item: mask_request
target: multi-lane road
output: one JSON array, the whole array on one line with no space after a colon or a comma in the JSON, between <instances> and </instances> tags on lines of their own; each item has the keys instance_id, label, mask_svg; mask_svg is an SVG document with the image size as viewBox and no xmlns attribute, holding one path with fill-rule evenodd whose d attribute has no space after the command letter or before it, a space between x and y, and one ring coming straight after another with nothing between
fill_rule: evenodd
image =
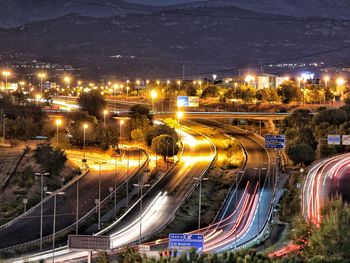
<instances>
[{"instance_id":1,"label":"multi-lane road","mask_svg":"<svg viewBox=\"0 0 350 263\"><path fill-rule=\"evenodd\" d=\"M178 130L183 146L183 150L181 158L175 166L149 189L145 191L143 198L143 211L140 218L140 200L132 207L122 217L109 227L97 234L102 235L109 235L111 239L111 248L116 248L137 242L140 237L140 221L141 223L141 238L149 237L158 230L165 226L173 217L175 213L182 203L190 194L194 190L198 183L194 178L203 176L214 160L216 156L216 149L212 142L205 136L189 129L183 127L182 130ZM56 260L61 261L87 257L87 252L71 252L65 247L57 250L56 255ZM33 261L41 259L49 259L52 255L50 251L26 257L20 260Z\"/></svg>"},{"instance_id":2,"label":"multi-lane road","mask_svg":"<svg viewBox=\"0 0 350 263\"><path fill-rule=\"evenodd\" d=\"M100 167L99 162L107 162L101 165L101 175L100 179L101 185L101 201L110 194L110 188L121 185L126 179L131 177L138 171L139 163L139 154L138 150L132 149L125 151L129 153L118 157L119 161L115 165L115 159L102 155L87 153L86 157L89 167L89 171L74 182L60 191L60 195L57 195L56 224L56 232L75 224L77 211L80 218L90 211L96 206L95 199L98 199ZM0 248L7 248L40 239L41 206L39 205L27 213L17 218L11 223L0 227ZM50 236L53 232L53 224L54 212L53 214L54 201L53 194L45 198L43 204L42 237ZM81 162L83 156L81 152L70 152L67 158L77 163ZM141 151L140 160L141 165L146 159L145 154ZM78 209L76 208L78 198ZM127 157L129 154L129 162ZM77 189L79 191L77 196Z\"/></svg>"}]
</instances>

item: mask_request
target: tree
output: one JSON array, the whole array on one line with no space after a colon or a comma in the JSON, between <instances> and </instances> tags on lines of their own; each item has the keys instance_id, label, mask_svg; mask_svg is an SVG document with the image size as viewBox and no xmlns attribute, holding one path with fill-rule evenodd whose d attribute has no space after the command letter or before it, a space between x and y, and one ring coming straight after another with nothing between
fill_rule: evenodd
<instances>
[{"instance_id":1,"label":"tree","mask_svg":"<svg viewBox=\"0 0 350 263\"><path fill-rule=\"evenodd\" d=\"M97 259L96 257L96 263L109 263L110 261L110 260L109 256L107 252L101 252L98 255Z\"/></svg>"},{"instance_id":2,"label":"tree","mask_svg":"<svg viewBox=\"0 0 350 263\"><path fill-rule=\"evenodd\" d=\"M178 146L172 137L168 135L162 134L152 139L152 150L157 154L162 156L165 162L167 157L173 156L177 154L179 150L179 148Z\"/></svg>"},{"instance_id":3,"label":"tree","mask_svg":"<svg viewBox=\"0 0 350 263\"><path fill-rule=\"evenodd\" d=\"M207 85L209 86L205 87L202 93L201 97L203 98L214 97L218 97L219 95L219 90L217 86L215 85Z\"/></svg>"},{"instance_id":4,"label":"tree","mask_svg":"<svg viewBox=\"0 0 350 263\"><path fill-rule=\"evenodd\" d=\"M303 144L298 144L289 146L287 150L287 154L290 160L291 160L296 164L303 164L307 165L312 163L316 158L315 152L313 148L310 146L306 144L302 143Z\"/></svg>"},{"instance_id":5,"label":"tree","mask_svg":"<svg viewBox=\"0 0 350 263\"><path fill-rule=\"evenodd\" d=\"M39 135L40 131L40 127L33 122L32 119L25 119L24 117L18 116L15 120L7 119L5 122L6 136L7 138L24 140L29 139L34 136Z\"/></svg>"},{"instance_id":6,"label":"tree","mask_svg":"<svg viewBox=\"0 0 350 263\"><path fill-rule=\"evenodd\" d=\"M282 102L287 104L294 101L300 101L301 95L302 95L300 89L296 84L295 82L289 81L285 81L278 89L278 95L282 98Z\"/></svg>"},{"instance_id":7,"label":"tree","mask_svg":"<svg viewBox=\"0 0 350 263\"><path fill-rule=\"evenodd\" d=\"M98 117L101 117L103 113L103 110L106 106L106 102L104 98L99 91L95 90L91 90L90 92L83 92L78 99L78 103L82 109L82 110L87 112L91 115Z\"/></svg>"},{"instance_id":8,"label":"tree","mask_svg":"<svg viewBox=\"0 0 350 263\"><path fill-rule=\"evenodd\" d=\"M149 108L143 105L139 104L135 105L130 108L130 117L133 118L142 118L142 116L146 116L151 122L152 118L152 114L151 116Z\"/></svg>"},{"instance_id":9,"label":"tree","mask_svg":"<svg viewBox=\"0 0 350 263\"><path fill-rule=\"evenodd\" d=\"M37 146L36 151L35 149L34 157L36 160L46 172L48 172L52 175L58 175L65 165L67 158L65 154L61 149L53 148L51 145L47 144L42 144Z\"/></svg>"},{"instance_id":10,"label":"tree","mask_svg":"<svg viewBox=\"0 0 350 263\"><path fill-rule=\"evenodd\" d=\"M134 129L131 133L131 136L132 140L133 140L139 143L143 141L145 136L143 131L141 129L137 128L138 129Z\"/></svg>"},{"instance_id":11,"label":"tree","mask_svg":"<svg viewBox=\"0 0 350 263\"><path fill-rule=\"evenodd\" d=\"M297 109L289 116L283 121L285 127L294 128L298 129L309 125L312 119L311 111L303 109Z\"/></svg>"},{"instance_id":12,"label":"tree","mask_svg":"<svg viewBox=\"0 0 350 263\"><path fill-rule=\"evenodd\" d=\"M168 135L174 138L175 141L179 140L178 139L178 137L175 131L176 130L165 125L157 125L149 128L146 133L145 140L147 145L150 146L151 146L152 142L153 139L158 136L164 134Z\"/></svg>"}]
</instances>

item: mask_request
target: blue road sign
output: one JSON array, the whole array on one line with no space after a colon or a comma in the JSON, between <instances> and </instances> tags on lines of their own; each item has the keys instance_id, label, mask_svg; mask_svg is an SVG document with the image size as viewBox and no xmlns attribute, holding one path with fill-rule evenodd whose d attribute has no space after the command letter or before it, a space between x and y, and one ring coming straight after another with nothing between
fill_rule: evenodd
<instances>
[{"instance_id":1,"label":"blue road sign","mask_svg":"<svg viewBox=\"0 0 350 263\"><path fill-rule=\"evenodd\" d=\"M327 143L330 145L340 145L341 143L341 136L339 135L328 135L327 138Z\"/></svg>"},{"instance_id":2,"label":"blue road sign","mask_svg":"<svg viewBox=\"0 0 350 263\"><path fill-rule=\"evenodd\" d=\"M269 149L283 149L285 148L285 144L286 140L285 135L266 135L265 138L265 147Z\"/></svg>"},{"instance_id":3,"label":"blue road sign","mask_svg":"<svg viewBox=\"0 0 350 263\"><path fill-rule=\"evenodd\" d=\"M203 235L197 234L169 234L169 248L172 249L184 250L188 250L195 247L197 252L201 252L203 251L204 237Z\"/></svg>"},{"instance_id":4,"label":"blue road sign","mask_svg":"<svg viewBox=\"0 0 350 263\"><path fill-rule=\"evenodd\" d=\"M189 107L189 97L187 96L177 96L177 106L180 107Z\"/></svg>"}]
</instances>

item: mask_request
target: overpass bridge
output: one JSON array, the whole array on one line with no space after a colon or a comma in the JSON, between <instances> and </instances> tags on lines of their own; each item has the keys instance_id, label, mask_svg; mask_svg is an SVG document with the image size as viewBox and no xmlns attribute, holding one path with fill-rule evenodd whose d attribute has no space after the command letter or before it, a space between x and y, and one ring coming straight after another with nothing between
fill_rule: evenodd
<instances>
[{"instance_id":1,"label":"overpass bridge","mask_svg":"<svg viewBox=\"0 0 350 263\"><path fill-rule=\"evenodd\" d=\"M282 120L291 115L291 113L281 113L259 112L197 112L189 111L187 112L183 112L183 118L186 119L229 119L252 120L257 120L262 121L270 133L275 133L276 129L274 121L278 121ZM157 117L163 118L172 117L176 116L176 112L154 112L153 115Z\"/></svg>"}]
</instances>

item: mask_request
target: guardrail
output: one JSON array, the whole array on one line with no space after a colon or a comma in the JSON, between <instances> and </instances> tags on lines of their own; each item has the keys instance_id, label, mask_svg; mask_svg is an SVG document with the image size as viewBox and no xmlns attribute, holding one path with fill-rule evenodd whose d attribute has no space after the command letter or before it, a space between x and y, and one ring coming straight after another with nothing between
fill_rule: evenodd
<instances>
[{"instance_id":1,"label":"guardrail","mask_svg":"<svg viewBox=\"0 0 350 263\"><path fill-rule=\"evenodd\" d=\"M26 248L28 247L37 245L40 241L40 239L36 239L25 243L5 248L1 249L0 248L0 253L13 250ZM55 232L55 238L58 238L66 235L73 230L76 226L76 222L73 223L73 224L59 231ZM112 197L113 197L116 192L126 185L126 182L123 182L122 184L108 195L101 201L100 206L102 206ZM96 210L98 207L97 203L93 208L78 220L78 224L82 223L84 221L88 218L93 214L94 214ZM143 151L147 158L144 160L139 170L136 171L132 176L132 177L136 177L134 176L140 173L139 172L145 168L145 166L149 160L148 154L144 151ZM43 243L49 241L51 241L53 237L53 234L43 237L42 241ZM60 191L62 190L58 190L56 191Z\"/></svg>"}]
</instances>

